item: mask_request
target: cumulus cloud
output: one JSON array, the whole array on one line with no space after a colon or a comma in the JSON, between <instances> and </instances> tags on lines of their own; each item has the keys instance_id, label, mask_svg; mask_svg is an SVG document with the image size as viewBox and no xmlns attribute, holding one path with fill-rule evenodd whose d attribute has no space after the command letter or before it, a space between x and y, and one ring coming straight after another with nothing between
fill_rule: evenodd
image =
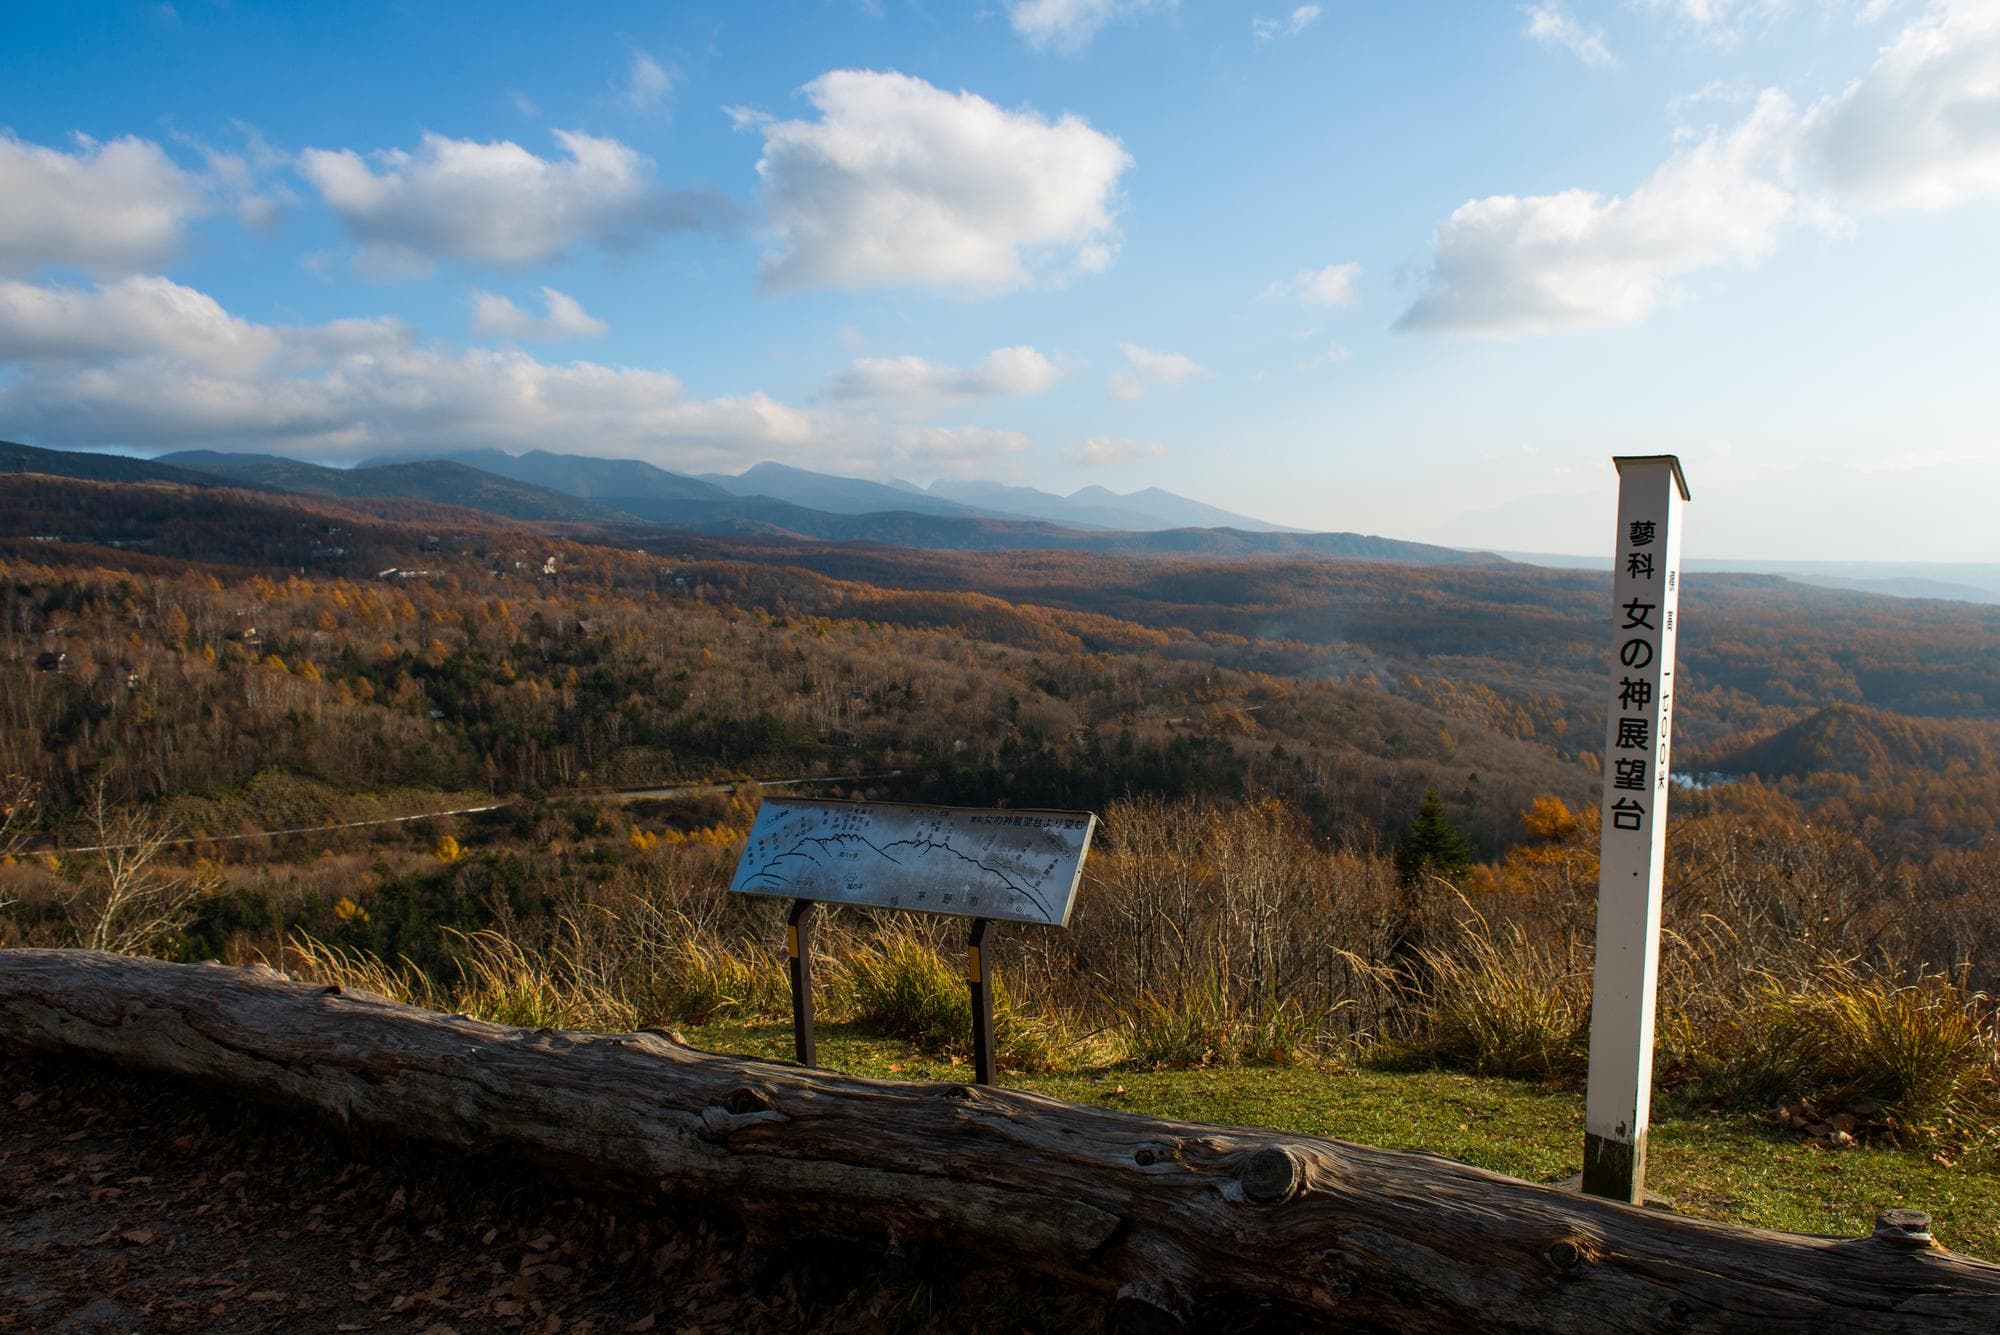
<instances>
[{"instance_id":1,"label":"cumulus cloud","mask_svg":"<svg viewBox=\"0 0 2000 1335\"><path fill-rule=\"evenodd\" d=\"M407 267L413 262L462 260L514 270L556 258L581 241L616 249L630 248L663 231L723 225L734 219L735 207L716 191L676 192L658 185L650 161L622 142L571 131L554 132L562 156L546 159L510 141L484 143L425 133L416 152L388 150L364 157L350 150L307 149L297 164L352 235L364 243L362 267Z\"/></svg>"},{"instance_id":2,"label":"cumulus cloud","mask_svg":"<svg viewBox=\"0 0 2000 1335\"><path fill-rule=\"evenodd\" d=\"M1279 18L1252 18L1253 33L1258 42L1269 41L1281 35L1296 36L1322 18L1321 7L1316 4L1304 4L1296 7L1286 16Z\"/></svg>"},{"instance_id":3,"label":"cumulus cloud","mask_svg":"<svg viewBox=\"0 0 2000 1335\"><path fill-rule=\"evenodd\" d=\"M1063 451L1064 457L1076 463L1088 466L1112 466L1163 459L1167 453L1164 447L1156 442L1099 436L1088 438L1078 445Z\"/></svg>"},{"instance_id":4,"label":"cumulus cloud","mask_svg":"<svg viewBox=\"0 0 2000 1335\"><path fill-rule=\"evenodd\" d=\"M948 399L1032 394L1046 390L1062 377L1059 368L1031 345L997 349L969 370L943 366L913 355L896 358L861 358L833 380L828 390L832 398L852 400L879 399L904 400Z\"/></svg>"},{"instance_id":5,"label":"cumulus cloud","mask_svg":"<svg viewBox=\"0 0 2000 1335\"><path fill-rule=\"evenodd\" d=\"M1727 134L1712 133L1676 152L1630 195L1610 197L1577 188L1542 197L1491 196L1461 205L1437 231L1433 269L1427 287L1397 324L1402 330L1504 336L1629 324L1676 295L1673 279L1720 264L1753 262L1771 251L1798 205L1793 193L1779 182L1797 127L1797 113L1781 95L1767 91L1744 122Z\"/></svg>"},{"instance_id":6,"label":"cumulus cloud","mask_svg":"<svg viewBox=\"0 0 2000 1335\"><path fill-rule=\"evenodd\" d=\"M1033 443L1018 431L887 422L861 411L799 409L763 393L697 398L671 372L578 361L551 363L516 348L460 347L427 339L397 319L347 319L309 325L264 325L229 313L206 294L163 278L130 277L86 289L0 279L0 420L27 437L54 445L275 449L328 462L451 444L521 451L569 440L601 455L638 458L683 471L734 471L757 459L778 458L809 467L848 472L989 473L993 460L1026 453Z\"/></svg>"},{"instance_id":7,"label":"cumulus cloud","mask_svg":"<svg viewBox=\"0 0 2000 1335\"><path fill-rule=\"evenodd\" d=\"M1754 18L1771 18L1787 8L1791 0L1644 0L1644 7L1656 14L1664 14L1706 39L1721 44L1731 43L1741 36L1744 26Z\"/></svg>"},{"instance_id":8,"label":"cumulus cloud","mask_svg":"<svg viewBox=\"0 0 2000 1335\"><path fill-rule=\"evenodd\" d=\"M1806 117L1801 156L1812 175L1843 199L1868 208L1931 210L2000 197L2000 4L1993 0L1940 0L1928 14L1905 29L1882 53L1869 71L1839 94L1816 104Z\"/></svg>"},{"instance_id":9,"label":"cumulus cloud","mask_svg":"<svg viewBox=\"0 0 2000 1335\"><path fill-rule=\"evenodd\" d=\"M672 92L675 81L671 73L649 54L639 50L633 54L625 80L619 91L619 99L628 108L635 111L646 111L658 107Z\"/></svg>"},{"instance_id":10,"label":"cumulus cloud","mask_svg":"<svg viewBox=\"0 0 2000 1335\"><path fill-rule=\"evenodd\" d=\"M810 451L823 433L811 415L760 393L704 400L691 396L671 373L578 362L551 365L517 350L458 349L425 340L394 320L345 320L307 326L265 326L230 315L205 294L160 278L134 278L88 290L9 283L0 288L0 355L15 371L0 387L0 416L35 438L68 445L192 444L292 449L313 457L336 458L451 442L518 450L545 446L550 439L590 441L593 451L651 458L678 467L728 467L751 457Z\"/></svg>"},{"instance_id":11,"label":"cumulus cloud","mask_svg":"<svg viewBox=\"0 0 2000 1335\"><path fill-rule=\"evenodd\" d=\"M1311 305L1348 305L1356 301L1355 282L1362 267L1357 261L1326 266L1322 268L1301 270L1290 278L1270 284L1262 294L1265 300L1292 300Z\"/></svg>"},{"instance_id":12,"label":"cumulus cloud","mask_svg":"<svg viewBox=\"0 0 2000 1335\"><path fill-rule=\"evenodd\" d=\"M57 367L130 357L162 356L213 374L246 374L278 357L282 345L273 331L233 317L208 295L159 277L131 275L92 290L0 280L0 363L28 363Z\"/></svg>"},{"instance_id":13,"label":"cumulus cloud","mask_svg":"<svg viewBox=\"0 0 2000 1335\"><path fill-rule=\"evenodd\" d=\"M1021 432L977 427L911 426L897 429L892 435L897 456L902 464L910 467L966 475L984 475L1004 457L1029 452L1033 447L1033 441ZM878 457L872 467L878 470L882 464Z\"/></svg>"},{"instance_id":14,"label":"cumulus cloud","mask_svg":"<svg viewBox=\"0 0 2000 1335\"><path fill-rule=\"evenodd\" d=\"M1081 51L1101 29L1115 20L1151 10L1170 7L1172 0L1005 0L1010 22L1015 33L1036 49L1074 55Z\"/></svg>"},{"instance_id":15,"label":"cumulus cloud","mask_svg":"<svg viewBox=\"0 0 2000 1335\"><path fill-rule=\"evenodd\" d=\"M575 299L551 287L544 286L540 288L546 314L539 318L531 315L503 296L482 291L473 293L473 331L479 336L540 340L600 336L608 331L608 324L587 313Z\"/></svg>"},{"instance_id":16,"label":"cumulus cloud","mask_svg":"<svg viewBox=\"0 0 2000 1335\"><path fill-rule=\"evenodd\" d=\"M903 74L841 69L822 75L803 89L821 118L755 124L765 140L758 166L767 214L778 244L761 265L764 283L779 290L825 287L858 290L912 284L944 285L975 292L1000 292L1073 272L1103 269L1113 257L1115 185L1132 160L1119 143L1072 114L1050 121L1029 110L1007 111L970 92L950 93Z\"/></svg>"},{"instance_id":17,"label":"cumulus cloud","mask_svg":"<svg viewBox=\"0 0 2000 1335\"><path fill-rule=\"evenodd\" d=\"M182 245L186 222L209 211L210 202L198 178L175 164L155 142L129 137L102 143L79 134L70 153L29 143L0 132L0 273L27 275L47 265L73 265L104 276L152 267L172 257Z\"/></svg>"},{"instance_id":18,"label":"cumulus cloud","mask_svg":"<svg viewBox=\"0 0 2000 1335\"><path fill-rule=\"evenodd\" d=\"M1115 397L1129 401L1141 399L1149 386L1179 384L1191 378L1209 375L1208 371L1184 354L1157 352L1129 342L1120 344L1132 371L1113 375L1108 386Z\"/></svg>"},{"instance_id":19,"label":"cumulus cloud","mask_svg":"<svg viewBox=\"0 0 2000 1335\"><path fill-rule=\"evenodd\" d=\"M1527 35L1546 46L1560 47L1569 51L1585 64L1597 68L1609 67L1616 62L1606 43L1602 27L1587 28L1565 13L1558 0L1545 0L1527 10Z\"/></svg>"}]
</instances>

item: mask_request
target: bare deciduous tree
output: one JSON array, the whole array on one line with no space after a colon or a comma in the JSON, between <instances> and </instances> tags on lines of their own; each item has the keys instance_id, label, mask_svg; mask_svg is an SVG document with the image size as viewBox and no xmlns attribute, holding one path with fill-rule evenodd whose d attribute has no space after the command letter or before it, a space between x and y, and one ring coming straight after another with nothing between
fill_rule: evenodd
<instances>
[{"instance_id":1,"label":"bare deciduous tree","mask_svg":"<svg viewBox=\"0 0 2000 1335\"><path fill-rule=\"evenodd\" d=\"M214 872L165 868L160 857L177 832L173 823L144 808L115 807L107 803L102 785L98 786L87 818L95 843L81 851L94 857L63 885L62 902L74 942L83 947L135 955L156 949L190 924L197 902L216 885Z\"/></svg>"},{"instance_id":2,"label":"bare deciduous tree","mask_svg":"<svg viewBox=\"0 0 2000 1335\"><path fill-rule=\"evenodd\" d=\"M12 860L22 849L26 843L40 796L39 785L25 775L11 774L0 780L0 860ZM10 907L18 898L0 885L0 910Z\"/></svg>"}]
</instances>

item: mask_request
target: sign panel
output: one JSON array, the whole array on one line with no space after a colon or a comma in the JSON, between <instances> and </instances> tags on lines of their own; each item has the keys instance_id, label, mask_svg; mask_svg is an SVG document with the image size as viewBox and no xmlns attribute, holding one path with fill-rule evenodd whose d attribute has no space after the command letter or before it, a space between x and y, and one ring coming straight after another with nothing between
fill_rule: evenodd
<instances>
[{"instance_id":1,"label":"sign panel","mask_svg":"<svg viewBox=\"0 0 2000 1335\"><path fill-rule=\"evenodd\" d=\"M756 816L731 885L733 892L1057 926L1068 924L1096 816L1086 812L975 809L767 797Z\"/></svg>"},{"instance_id":2,"label":"sign panel","mask_svg":"<svg viewBox=\"0 0 2000 1335\"><path fill-rule=\"evenodd\" d=\"M1643 1200L1647 1127L1649 1122L1675 652L1682 511L1689 494L1677 458L1667 455L1616 458L1620 487L1614 561L1609 714L1604 755L1599 897L1586 1107L1584 1192L1639 1203Z\"/></svg>"}]
</instances>

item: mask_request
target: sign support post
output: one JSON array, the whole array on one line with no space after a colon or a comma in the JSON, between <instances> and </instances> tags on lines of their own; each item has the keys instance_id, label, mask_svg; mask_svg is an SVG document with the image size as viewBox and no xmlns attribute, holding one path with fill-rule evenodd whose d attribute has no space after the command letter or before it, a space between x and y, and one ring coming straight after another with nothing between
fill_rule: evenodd
<instances>
[{"instance_id":1,"label":"sign support post","mask_svg":"<svg viewBox=\"0 0 2000 1335\"><path fill-rule=\"evenodd\" d=\"M1586 1194L1643 1204L1653 1053L1683 505L1690 497L1677 457L1670 455L1615 457L1620 482L1616 541L1614 546L1611 698L1604 756L1598 909L1589 1054L1582 1189Z\"/></svg>"},{"instance_id":2,"label":"sign support post","mask_svg":"<svg viewBox=\"0 0 2000 1335\"><path fill-rule=\"evenodd\" d=\"M995 1085L996 1079L993 1003L990 972L985 946L992 919L979 918L973 921L968 942L967 975L971 1001L975 1082L982 1085Z\"/></svg>"},{"instance_id":3,"label":"sign support post","mask_svg":"<svg viewBox=\"0 0 2000 1335\"><path fill-rule=\"evenodd\" d=\"M811 962L812 927L817 905L810 899L794 900L787 919L787 936L796 1058L800 1066L811 1068L816 1066L815 1054L816 1042L812 993Z\"/></svg>"}]
</instances>

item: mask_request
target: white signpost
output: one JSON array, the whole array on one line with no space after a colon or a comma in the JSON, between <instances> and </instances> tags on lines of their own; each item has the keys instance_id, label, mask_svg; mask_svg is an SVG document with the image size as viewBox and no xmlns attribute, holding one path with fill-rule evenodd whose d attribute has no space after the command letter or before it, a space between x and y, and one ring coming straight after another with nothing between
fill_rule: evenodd
<instances>
[{"instance_id":1,"label":"white signpost","mask_svg":"<svg viewBox=\"0 0 2000 1335\"><path fill-rule=\"evenodd\" d=\"M1614 563L1610 705L1604 759L1599 891L1582 1190L1589 1194L1642 1204L1650 1104L1677 614L1682 514L1690 493L1675 455L1615 457L1620 483Z\"/></svg>"}]
</instances>

